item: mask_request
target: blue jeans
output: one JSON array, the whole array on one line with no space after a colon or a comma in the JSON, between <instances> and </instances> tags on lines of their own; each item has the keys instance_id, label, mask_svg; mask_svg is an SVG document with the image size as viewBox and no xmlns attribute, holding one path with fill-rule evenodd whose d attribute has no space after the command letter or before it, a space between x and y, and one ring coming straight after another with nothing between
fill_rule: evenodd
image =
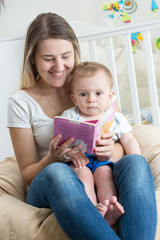
<instances>
[{"instance_id":1,"label":"blue jeans","mask_svg":"<svg viewBox=\"0 0 160 240\"><path fill-rule=\"evenodd\" d=\"M68 165L61 163L54 163L48 166L44 169L35 177L30 186L26 201L27 203L37 207L53 208L52 209L59 223L66 234L73 240L117 240L121 239L126 240L154 240L156 231L157 217L156 203L154 189L154 182L149 165L143 157L138 155L129 155L124 157L117 163L115 165L113 169L113 175L115 183L119 193L119 201L123 206L125 210L125 214L118 219L118 236L111 228L97 210L86 195L84 187L81 181L77 177L77 176Z\"/></svg>"}]
</instances>

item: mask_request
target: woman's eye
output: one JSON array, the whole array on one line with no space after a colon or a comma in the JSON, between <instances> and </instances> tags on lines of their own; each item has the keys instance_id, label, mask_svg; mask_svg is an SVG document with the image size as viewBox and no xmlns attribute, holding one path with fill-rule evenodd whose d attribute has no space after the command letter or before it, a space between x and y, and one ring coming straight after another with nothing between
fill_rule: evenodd
<instances>
[{"instance_id":1,"label":"woman's eye","mask_svg":"<svg viewBox=\"0 0 160 240\"><path fill-rule=\"evenodd\" d=\"M52 59L46 59L44 60L49 62L50 61L54 61L54 58L50 58Z\"/></svg>"},{"instance_id":2,"label":"woman's eye","mask_svg":"<svg viewBox=\"0 0 160 240\"><path fill-rule=\"evenodd\" d=\"M66 55L68 56L64 56L61 58L66 59L70 57L71 56Z\"/></svg>"}]
</instances>

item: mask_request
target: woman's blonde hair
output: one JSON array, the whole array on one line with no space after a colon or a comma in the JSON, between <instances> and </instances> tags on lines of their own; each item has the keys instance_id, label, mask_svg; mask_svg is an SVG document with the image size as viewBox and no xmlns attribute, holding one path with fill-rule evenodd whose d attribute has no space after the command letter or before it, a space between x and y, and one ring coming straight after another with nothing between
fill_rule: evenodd
<instances>
[{"instance_id":1,"label":"woman's blonde hair","mask_svg":"<svg viewBox=\"0 0 160 240\"><path fill-rule=\"evenodd\" d=\"M71 42L73 46L75 59L75 67L80 61L80 49L78 41L76 36L73 30L66 20L60 16L54 13L42 13L35 18L30 25L27 32L26 36L24 54L22 70L21 79L21 84L20 89L27 88L34 86L35 82L38 77L38 73L34 64L33 65L33 61L38 43L42 40L54 38L59 39L64 39Z\"/></svg>"},{"instance_id":2,"label":"woman's blonde hair","mask_svg":"<svg viewBox=\"0 0 160 240\"><path fill-rule=\"evenodd\" d=\"M70 79L70 89L73 94L74 85L76 81L78 78L87 77L91 77L95 75L98 71L102 71L106 74L106 78L111 89L112 89L113 85L113 78L111 73L109 69L104 65L100 63L96 62L84 62L76 66L75 67L71 75L70 76L69 81Z\"/></svg>"}]
</instances>

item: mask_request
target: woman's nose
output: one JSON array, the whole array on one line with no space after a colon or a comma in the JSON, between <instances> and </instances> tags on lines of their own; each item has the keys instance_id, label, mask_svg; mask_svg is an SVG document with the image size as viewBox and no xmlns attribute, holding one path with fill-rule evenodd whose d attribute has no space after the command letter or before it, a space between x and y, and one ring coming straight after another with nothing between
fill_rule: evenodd
<instances>
[{"instance_id":1,"label":"woman's nose","mask_svg":"<svg viewBox=\"0 0 160 240\"><path fill-rule=\"evenodd\" d=\"M62 60L60 59L56 59L54 63L54 66L53 66L56 71L58 72L62 72L64 69L64 65Z\"/></svg>"}]
</instances>

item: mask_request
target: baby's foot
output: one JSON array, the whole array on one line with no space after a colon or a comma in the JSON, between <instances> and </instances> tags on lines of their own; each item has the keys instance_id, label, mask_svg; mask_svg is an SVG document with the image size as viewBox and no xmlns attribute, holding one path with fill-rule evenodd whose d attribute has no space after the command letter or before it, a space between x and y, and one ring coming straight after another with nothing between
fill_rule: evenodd
<instances>
[{"instance_id":1,"label":"baby's foot","mask_svg":"<svg viewBox=\"0 0 160 240\"><path fill-rule=\"evenodd\" d=\"M102 201L103 202L97 204L96 207L99 212L102 216L103 218L105 216L108 210L109 204L109 200L106 200Z\"/></svg>"},{"instance_id":2,"label":"baby's foot","mask_svg":"<svg viewBox=\"0 0 160 240\"><path fill-rule=\"evenodd\" d=\"M117 201L117 197L115 196L113 196L109 202L108 210L105 215L105 219L110 226L113 226L121 215L123 215L125 211L124 210L123 206Z\"/></svg>"}]
</instances>

